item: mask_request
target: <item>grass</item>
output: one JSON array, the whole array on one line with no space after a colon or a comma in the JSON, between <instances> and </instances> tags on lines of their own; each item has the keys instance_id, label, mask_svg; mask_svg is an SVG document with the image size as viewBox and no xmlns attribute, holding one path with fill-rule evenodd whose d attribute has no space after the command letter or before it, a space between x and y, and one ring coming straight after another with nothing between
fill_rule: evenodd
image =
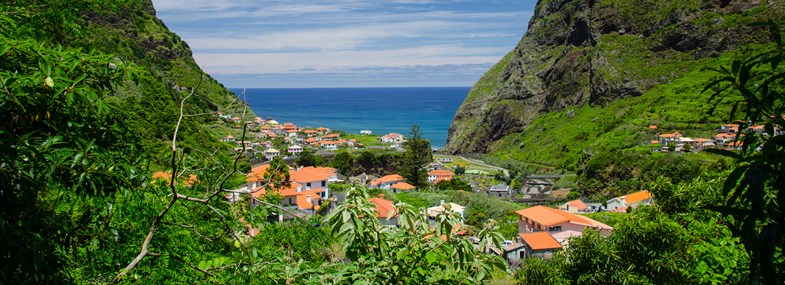
<instances>
[{"instance_id":1,"label":"grass","mask_svg":"<svg viewBox=\"0 0 785 285\"><path fill-rule=\"evenodd\" d=\"M728 99L718 105L714 113L709 113L711 106L708 102L710 95L702 92L706 83L715 75L704 70L727 62L735 56L735 51L723 56L717 60L702 61L690 71L666 84L655 86L641 96L613 101L605 106L577 106L567 110L540 115L531 123L525 132L509 135L491 145L493 151L492 156L501 161L518 160L527 163L538 163L558 169L577 170L584 151L591 153L615 151L645 146L660 133L679 131L687 137L709 137L713 135L716 128L728 120L728 112L732 105ZM659 129L655 131L647 129L650 124L658 125Z\"/></svg>"}]
</instances>

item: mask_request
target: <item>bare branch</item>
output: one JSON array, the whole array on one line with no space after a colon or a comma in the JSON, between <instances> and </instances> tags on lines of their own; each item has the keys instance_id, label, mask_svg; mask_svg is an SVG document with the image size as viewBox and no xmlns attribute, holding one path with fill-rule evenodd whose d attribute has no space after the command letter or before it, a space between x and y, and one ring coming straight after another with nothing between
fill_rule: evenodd
<instances>
[{"instance_id":1,"label":"bare branch","mask_svg":"<svg viewBox=\"0 0 785 285\"><path fill-rule=\"evenodd\" d=\"M129 272L146 256L152 254L148 251L148 247L163 218L174 205L178 198L173 197L168 204L156 217L143 243L142 244L142 248L139 254L113 279L113 283L118 282L123 276Z\"/></svg>"}]
</instances>

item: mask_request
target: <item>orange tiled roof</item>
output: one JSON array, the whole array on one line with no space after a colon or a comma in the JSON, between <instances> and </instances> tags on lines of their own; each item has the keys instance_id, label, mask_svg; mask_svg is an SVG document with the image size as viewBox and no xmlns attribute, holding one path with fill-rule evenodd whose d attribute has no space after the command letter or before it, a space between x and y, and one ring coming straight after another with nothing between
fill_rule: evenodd
<instances>
[{"instance_id":1,"label":"orange tiled roof","mask_svg":"<svg viewBox=\"0 0 785 285\"><path fill-rule=\"evenodd\" d=\"M321 198L320 193L324 191L321 191L321 189L313 189L311 190L306 190L299 193L296 198L296 202L297 206L301 209L312 209L319 210L319 204L314 205L315 200ZM309 203L308 199L309 194L311 200Z\"/></svg>"},{"instance_id":2,"label":"orange tiled roof","mask_svg":"<svg viewBox=\"0 0 785 285\"><path fill-rule=\"evenodd\" d=\"M416 188L416 187L412 185L405 182L398 182L391 186L391 188L399 190L411 190Z\"/></svg>"},{"instance_id":3,"label":"orange tiled roof","mask_svg":"<svg viewBox=\"0 0 785 285\"><path fill-rule=\"evenodd\" d=\"M178 179L178 181L181 181L183 185L187 186L191 186L199 182L199 180L196 175L192 174L190 174L187 179L183 180L182 178ZM171 178L171 173L167 172L158 171L158 172L153 173L152 178L155 179L161 179L170 182Z\"/></svg>"},{"instance_id":4,"label":"orange tiled roof","mask_svg":"<svg viewBox=\"0 0 785 285\"><path fill-rule=\"evenodd\" d=\"M665 138L675 138L673 137L681 136L682 135L678 132L673 132L675 133L665 134L661 134L658 136Z\"/></svg>"},{"instance_id":5,"label":"orange tiled roof","mask_svg":"<svg viewBox=\"0 0 785 285\"><path fill-rule=\"evenodd\" d=\"M394 214L390 217L397 217L397 210L394 206L392 201L384 199L382 195L382 197L376 197L370 198L370 202L374 204L377 218L386 218L391 211Z\"/></svg>"},{"instance_id":6,"label":"orange tiled roof","mask_svg":"<svg viewBox=\"0 0 785 285\"><path fill-rule=\"evenodd\" d=\"M453 174L453 172L449 170L433 170L429 172L428 171L428 175L435 176L448 176L446 175L452 176Z\"/></svg>"},{"instance_id":7,"label":"orange tiled roof","mask_svg":"<svg viewBox=\"0 0 785 285\"><path fill-rule=\"evenodd\" d=\"M627 204L631 204L634 203L648 199L650 199L653 197L651 193L650 192L646 190L642 190L634 193L629 194L624 196Z\"/></svg>"},{"instance_id":8,"label":"orange tiled roof","mask_svg":"<svg viewBox=\"0 0 785 285\"><path fill-rule=\"evenodd\" d=\"M544 226L552 226L564 222L598 228L607 229L613 229L609 226L592 219L583 216L577 215L564 211L543 206L535 206L532 207L516 211L516 213L533 221Z\"/></svg>"},{"instance_id":9,"label":"orange tiled roof","mask_svg":"<svg viewBox=\"0 0 785 285\"><path fill-rule=\"evenodd\" d=\"M316 181L324 181L329 179L329 177L335 175L337 170L333 168L325 167L310 167L310 166L291 172L290 173L290 180L295 181L300 183L304 183Z\"/></svg>"},{"instance_id":10,"label":"orange tiled roof","mask_svg":"<svg viewBox=\"0 0 785 285\"><path fill-rule=\"evenodd\" d=\"M332 133L334 134L328 134L322 137L325 138L338 138L340 135L336 133Z\"/></svg>"},{"instance_id":11,"label":"orange tiled roof","mask_svg":"<svg viewBox=\"0 0 785 285\"><path fill-rule=\"evenodd\" d=\"M371 183L372 186L376 186L383 183L387 183L395 181L405 181L405 178L400 175L396 174L390 174L392 175L387 175L377 179L373 180Z\"/></svg>"},{"instance_id":12,"label":"orange tiled roof","mask_svg":"<svg viewBox=\"0 0 785 285\"><path fill-rule=\"evenodd\" d=\"M659 128L658 127L657 125L649 125L648 128L651 129L655 130Z\"/></svg>"},{"instance_id":13,"label":"orange tiled roof","mask_svg":"<svg viewBox=\"0 0 785 285\"><path fill-rule=\"evenodd\" d=\"M450 177L439 177L437 178L433 181L434 184L438 184L436 183L443 181L449 181L453 179Z\"/></svg>"},{"instance_id":14,"label":"orange tiled roof","mask_svg":"<svg viewBox=\"0 0 785 285\"><path fill-rule=\"evenodd\" d=\"M568 203L569 206L574 207L579 210L583 210L588 209L588 207L585 203L578 199L570 201Z\"/></svg>"},{"instance_id":15,"label":"orange tiled roof","mask_svg":"<svg viewBox=\"0 0 785 285\"><path fill-rule=\"evenodd\" d=\"M533 233L524 233L518 234L524 241L533 250L559 249L563 246L554 238L546 232L535 232Z\"/></svg>"}]
</instances>

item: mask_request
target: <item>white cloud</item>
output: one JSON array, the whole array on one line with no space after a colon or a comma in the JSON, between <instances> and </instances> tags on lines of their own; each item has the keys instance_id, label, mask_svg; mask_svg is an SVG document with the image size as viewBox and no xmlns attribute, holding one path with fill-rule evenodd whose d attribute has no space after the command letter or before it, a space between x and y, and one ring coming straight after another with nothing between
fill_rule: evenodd
<instances>
[{"instance_id":1,"label":"white cloud","mask_svg":"<svg viewBox=\"0 0 785 285\"><path fill-rule=\"evenodd\" d=\"M335 72L366 68L391 68L411 66L433 66L457 64L489 64L498 61L501 57L489 54L504 54L503 50L496 48L467 48L456 46L424 46L417 47L387 50L326 51L317 53L311 52L277 53L239 53L195 54L198 63L210 73L223 74L293 73L306 71L315 72Z\"/></svg>"}]
</instances>

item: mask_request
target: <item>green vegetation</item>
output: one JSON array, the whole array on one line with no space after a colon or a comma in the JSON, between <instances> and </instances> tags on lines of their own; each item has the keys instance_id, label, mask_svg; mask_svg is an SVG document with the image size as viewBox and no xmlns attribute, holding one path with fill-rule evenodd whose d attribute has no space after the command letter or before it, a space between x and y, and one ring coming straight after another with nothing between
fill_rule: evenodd
<instances>
[{"instance_id":1,"label":"green vegetation","mask_svg":"<svg viewBox=\"0 0 785 285\"><path fill-rule=\"evenodd\" d=\"M544 279L553 284L589 283L594 284L621 284L625 283L646 284L737 284L749 281L748 268L750 259L739 239L732 234L731 223L725 221L720 214L706 209L701 205L717 203L721 198L722 175L726 172L678 184L662 184L652 189L660 204L664 204L672 198L685 197L683 207L676 212L656 207L644 207L625 215L624 219L615 219L613 232L607 239L592 231L587 231L580 237L571 241L569 251L563 251L552 260L534 262L526 265L515 275L521 284L540 284ZM608 215L599 213L592 216Z\"/></svg>"}]
</instances>

